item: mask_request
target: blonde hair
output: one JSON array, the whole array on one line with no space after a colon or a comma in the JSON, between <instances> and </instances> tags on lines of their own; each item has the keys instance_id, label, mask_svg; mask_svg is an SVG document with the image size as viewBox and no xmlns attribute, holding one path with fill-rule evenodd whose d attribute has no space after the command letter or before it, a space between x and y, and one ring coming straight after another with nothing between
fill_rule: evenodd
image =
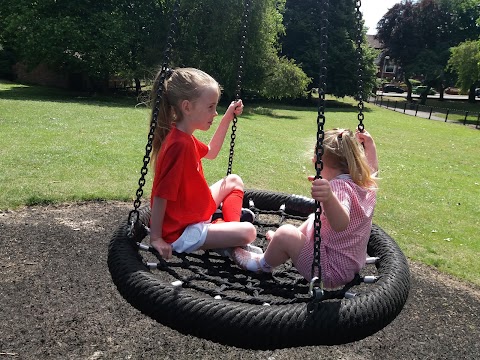
<instances>
[{"instance_id":1,"label":"blonde hair","mask_svg":"<svg viewBox=\"0 0 480 360\"><path fill-rule=\"evenodd\" d=\"M155 103L157 94L161 85L162 87L162 97L159 105L159 110L157 120L157 124L154 135L152 147L152 165L155 166L155 162L159 151L163 142L170 131L172 124L182 121L181 103L185 100L194 101L200 97L205 88L212 87L216 87L220 97L221 90L220 86L216 80L206 73L198 69L192 68L179 68L167 71L163 84L161 84L161 70L157 74L151 94L152 111L150 119L150 126L154 120L156 103Z\"/></svg>"},{"instance_id":2,"label":"blonde hair","mask_svg":"<svg viewBox=\"0 0 480 360\"><path fill-rule=\"evenodd\" d=\"M324 153L322 157L324 164L332 168L339 169L342 173L349 174L354 182L358 185L364 188L377 188L377 178L373 175L367 160L363 147L356 137L354 132L348 129L333 129L325 132L325 136L323 141Z\"/></svg>"}]
</instances>

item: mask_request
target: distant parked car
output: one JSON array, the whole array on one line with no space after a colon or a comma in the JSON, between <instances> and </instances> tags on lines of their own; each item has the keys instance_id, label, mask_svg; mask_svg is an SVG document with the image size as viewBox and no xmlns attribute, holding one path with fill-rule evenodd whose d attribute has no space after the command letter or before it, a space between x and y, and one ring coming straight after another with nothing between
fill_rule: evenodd
<instances>
[{"instance_id":1,"label":"distant parked car","mask_svg":"<svg viewBox=\"0 0 480 360\"><path fill-rule=\"evenodd\" d=\"M395 85L384 85L383 90L383 92L387 92L404 93L405 91L403 89Z\"/></svg>"},{"instance_id":2,"label":"distant parked car","mask_svg":"<svg viewBox=\"0 0 480 360\"><path fill-rule=\"evenodd\" d=\"M421 85L421 86L414 87L412 90L413 93L416 94L420 95L421 94L427 89L427 86L425 86ZM430 89L428 95L434 95L438 93L433 89Z\"/></svg>"},{"instance_id":3,"label":"distant parked car","mask_svg":"<svg viewBox=\"0 0 480 360\"><path fill-rule=\"evenodd\" d=\"M475 95L476 97L480 97L480 88L476 88L475 91Z\"/></svg>"},{"instance_id":4,"label":"distant parked car","mask_svg":"<svg viewBox=\"0 0 480 360\"><path fill-rule=\"evenodd\" d=\"M458 88L453 87L449 87L445 89L445 93L451 95L459 95L460 93L460 89Z\"/></svg>"}]
</instances>

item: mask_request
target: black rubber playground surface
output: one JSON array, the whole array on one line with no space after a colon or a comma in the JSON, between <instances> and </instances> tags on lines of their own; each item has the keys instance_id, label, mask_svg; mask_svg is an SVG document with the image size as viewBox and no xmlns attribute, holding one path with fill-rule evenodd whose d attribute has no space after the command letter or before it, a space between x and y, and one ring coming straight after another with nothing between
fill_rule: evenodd
<instances>
[{"instance_id":1,"label":"black rubber playground surface","mask_svg":"<svg viewBox=\"0 0 480 360\"><path fill-rule=\"evenodd\" d=\"M480 289L460 282L422 265L410 263L411 289L406 305L398 317L386 327L373 335L362 340L344 345L302 347L263 351L240 349L185 335L159 324L137 311L121 297L111 279L107 266L107 246L114 230L128 214L132 204L108 202L91 202L79 204L26 208L13 212L0 212L0 359L140 359L144 358L185 359L345 359L478 359L480 355Z\"/></svg>"}]
</instances>

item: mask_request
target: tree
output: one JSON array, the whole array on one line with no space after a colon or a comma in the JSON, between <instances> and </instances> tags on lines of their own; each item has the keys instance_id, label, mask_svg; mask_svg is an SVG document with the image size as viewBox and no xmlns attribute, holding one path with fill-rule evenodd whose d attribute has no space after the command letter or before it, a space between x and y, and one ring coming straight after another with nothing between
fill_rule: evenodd
<instances>
[{"instance_id":1,"label":"tree","mask_svg":"<svg viewBox=\"0 0 480 360\"><path fill-rule=\"evenodd\" d=\"M164 23L161 6L163 2L134 0L130 1L94 1L90 0L68 1L47 1L33 2L26 0L3 0L0 6L3 27L0 31L3 42L13 49L18 59L31 67L43 63L53 68L70 73L85 73L92 81L92 85L104 87L110 75L120 73L137 73L145 49L161 27L156 25Z\"/></svg>"},{"instance_id":2,"label":"tree","mask_svg":"<svg viewBox=\"0 0 480 360\"><path fill-rule=\"evenodd\" d=\"M399 64L404 73L404 79L408 89L407 100L412 101L412 85L409 80L414 74L414 65L415 59L422 47L422 42L418 32L419 27L417 23L418 19L415 15L415 8L412 1L408 0L404 2L395 4L382 18L377 25L377 37L385 46L389 55Z\"/></svg>"},{"instance_id":3,"label":"tree","mask_svg":"<svg viewBox=\"0 0 480 360\"><path fill-rule=\"evenodd\" d=\"M407 100L412 101L411 93L412 87L409 79L417 77L422 79L427 88L421 96L421 102L425 103L427 94L431 87L435 87L443 93L446 83L445 69L449 56L449 48L468 38L480 35L479 29L475 23L480 14L477 0L421 0L417 2L406 0L404 2L394 5L384 16L377 25L377 37L385 46L390 56L396 60L404 71L404 76L408 89Z\"/></svg>"},{"instance_id":4,"label":"tree","mask_svg":"<svg viewBox=\"0 0 480 360\"><path fill-rule=\"evenodd\" d=\"M32 2L28 0L3 0L0 4L0 42L13 49L19 60L31 66L43 63L68 73L83 73L93 80L93 84L105 84L112 74L135 79L138 88L141 77L153 78L154 69L158 69L163 59L166 36L171 20L174 0L118 0L114 1L74 0ZM198 67L210 73L224 86L226 95L232 97L236 85L242 27L244 2L239 0L181 0L179 24L171 60L173 66L189 66ZM281 79L285 84L288 78L297 78L288 90L288 96L302 93L309 80L296 63L279 56L278 36L283 32L282 13L285 1L265 0L251 1L246 50L246 60L244 86L253 89L263 89L268 97L271 89L287 88L284 83L278 86ZM288 75L284 79L270 76L277 71ZM287 96L275 91L275 97Z\"/></svg>"},{"instance_id":5,"label":"tree","mask_svg":"<svg viewBox=\"0 0 480 360\"><path fill-rule=\"evenodd\" d=\"M464 91L469 90L469 102L475 102L475 89L480 80L480 40L475 41L467 41L462 43L455 47L451 47L451 55L447 66L457 73L458 77L458 84Z\"/></svg>"},{"instance_id":6,"label":"tree","mask_svg":"<svg viewBox=\"0 0 480 360\"><path fill-rule=\"evenodd\" d=\"M193 2L187 0L181 16L181 28L174 58L176 64L195 66L199 67L210 73L222 83L226 97L232 98L236 87L242 30L244 5L243 1L233 0L223 0L220 7L218 0L200 0ZM265 97L282 97L301 94L305 89L309 79L295 62L279 56L278 37L284 30L282 13L285 0L281 1L267 0L250 1L245 54L245 60L246 64L243 79L243 87L260 94ZM289 78L294 78L298 79L287 87ZM280 72L286 77L271 76ZM280 93L278 89L284 89L285 93Z\"/></svg>"},{"instance_id":7,"label":"tree","mask_svg":"<svg viewBox=\"0 0 480 360\"><path fill-rule=\"evenodd\" d=\"M327 92L339 97L343 97L347 95L355 95L357 91L357 74L358 62L356 56L356 47L355 42L357 31L355 16L355 7L353 1L330 1L328 32L327 54ZM322 4L314 0L287 0L284 18L286 30L285 35L281 38L282 54L297 61L305 72L312 80L310 87L318 87L320 67L320 49L319 16ZM368 95L375 83L375 74L374 59L377 55L366 44L365 31L363 31L363 58L360 65L364 70L364 82L365 92L364 97Z\"/></svg>"},{"instance_id":8,"label":"tree","mask_svg":"<svg viewBox=\"0 0 480 360\"><path fill-rule=\"evenodd\" d=\"M448 32L445 34L449 40L450 44L457 45L466 40L476 40L480 35L479 25L480 15L480 5L478 0L438 0L440 6L448 15L448 23L455 25L446 27Z\"/></svg>"}]
</instances>

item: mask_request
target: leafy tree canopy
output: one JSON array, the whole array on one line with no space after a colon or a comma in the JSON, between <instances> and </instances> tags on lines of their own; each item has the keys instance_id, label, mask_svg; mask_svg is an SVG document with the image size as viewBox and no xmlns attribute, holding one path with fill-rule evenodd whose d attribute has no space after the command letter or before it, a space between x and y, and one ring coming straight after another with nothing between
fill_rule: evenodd
<instances>
[{"instance_id":1,"label":"leafy tree canopy","mask_svg":"<svg viewBox=\"0 0 480 360\"><path fill-rule=\"evenodd\" d=\"M85 0L46 0L34 2L27 0L3 0L0 4L0 43L13 50L18 59L32 67L41 63L72 73L83 73L96 80L105 81L112 73L129 78L151 78L162 61L166 38L171 20L173 0L109 0L105 1ZM172 59L172 66L189 66L198 67L210 73L224 86L227 96L232 97L236 84L243 20L243 0L181 0L179 23ZM310 80L296 63L279 55L278 37L285 31L282 23L285 0L251 0L246 50L246 65L244 73L244 86L253 89L263 89L264 95L278 97L300 95ZM278 71L283 74L288 73L287 77L271 76ZM287 87L287 82L289 78L297 79ZM277 89L284 89L286 93L282 94Z\"/></svg>"},{"instance_id":2,"label":"leafy tree canopy","mask_svg":"<svg viewBox=\"0 0 480 360\"><path fill-rule=\"evenodd\" d=\"M402 67L409 90L409 96L411 100L411 86L407 79L417 77L422 78L424 83L428 86L424 94L424 101L429 88L443 86L445 82L445 69L450 55L449 51L450 47L454 46L467 39L477 39L480 34L480 29L476 21L480 18L480 10L477 0L423 0L417 1L406 0L393 6L383 17L377 25L377 37L385 46L390 56Z\"/></svg>"},{"instance_id":3,"label":"leafy tree canopy","mask_svg":"<svg viewBox=\"0 0 480 360\"><path fill-rule=\"evenodd\" d=\"M475 99L473 91L480 80L480 40L475 41L467 41L462 43L455 47L451 47L451 56L448 62L448 66L458 75L458 83L462 90L470 90L470 100Z\"/></svg>"},{"instance_id":4,"label":"leafy tree canopy","mask_svg":"<svg viewBox=\"0 0 480 360\"><path fill-rule=\"evenodd\" d=\"M328 26L327 61L327 92L339 97L347 95L355 95L357 91L357 72L359 65L357 58L355 41L357 34L355 1L330 1L330 7L328 13L329 22ZM312 80L310 87L318 87L320 67L320 38L319 29L321 25L319 19L322 3L314 0L287 0L284 23L286 28L286 33L281 39L282 53L288 57L296 60ZM359 64L364 70L364 84L365 92L369 92L374 87L376 70L374 65L375 51L366 45L365 31L361 23L364 47L363 45L363 58Z\"/></svg>"}]
</instances>

